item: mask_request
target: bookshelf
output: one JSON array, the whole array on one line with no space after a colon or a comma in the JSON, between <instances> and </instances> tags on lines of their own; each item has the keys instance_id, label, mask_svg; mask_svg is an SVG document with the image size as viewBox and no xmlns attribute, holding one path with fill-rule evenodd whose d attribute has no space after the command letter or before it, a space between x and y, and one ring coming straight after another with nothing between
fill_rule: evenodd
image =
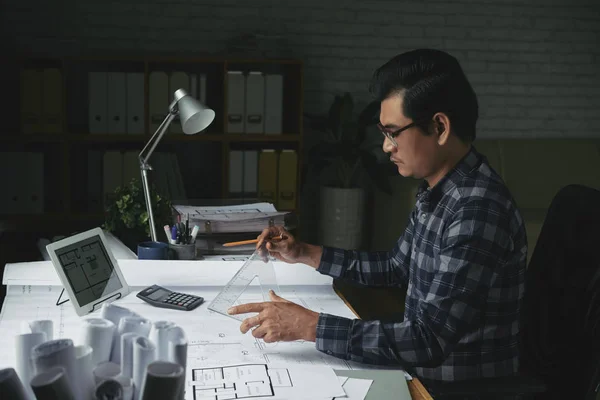
<instances>
[{"instance_id":1,"label":"bookshelf","mask_svg":"<svg viewBox=\"0 0 600 400\"><path fill-rule=\"evenodd\" d=\"M295 204L281 210L297 211L301 177L302 144L303 66L301 60L285 59L239 59L223 57L131 56L106 56L49 58L21 56L2 63L0 67L5 96L14 100L7 105L7 115L12 115L0 129L0 151L4 153L30 152L43 154L43 204L34 211L0 211L0 222L11 225L24 221L28 224L54 225L75 222L96 226L103 222L103 205L90 205L88 183L102 176L88 175L89 159L93 153L139 151L155 131L157 111L163 119L168 111L168 105L157 108L151 88L151 80L154 72L165 73L170 78L176 73L184 73L190 76L202 77L200 94L186 87L196 99L204 95L203 102L216 112L215 121L203 132L193 135L170 131L164 136L156 151L176 154L187 198L219 199L260 198L260 193L231 194L229 188L230 151L273 149L277 152L293 149L297 154ZM227 128L230 99L228 91L228 71L241 71L246 77L251 71L264 74L277 74L282 77L281 132L229 133ZM143 79L143 94L139 93L137 107L144 113L137 132L131 133L128 122L111 126L106 132L93 129L91 119L90 74L99 71L109 74L113 72L135 75ZM54 87L54 98L42 90L42 104L56 113L49 126L43 122L31 124L23 109L29 106L24 102L23 71L44 71L49 70L60 71L60 87ZM107 118L114 103L123 104L118 92L109 97ZM7 171L5 162L3 175L19 173L19 167ZM175 88L168 87L168 103L172 100ZM126 126L126 129L115 130L113 126Z\"/></svg>"}]
</instances>

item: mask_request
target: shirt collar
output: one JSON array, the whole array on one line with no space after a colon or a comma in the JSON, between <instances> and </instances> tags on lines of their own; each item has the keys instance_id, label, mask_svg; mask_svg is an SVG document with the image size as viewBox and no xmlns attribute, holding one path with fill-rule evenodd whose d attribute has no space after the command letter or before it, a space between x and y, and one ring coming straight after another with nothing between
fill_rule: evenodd
<instances>
[{"instance_id":1,"label":"shirt collar","mask_svg":"<svg viewBox=\"0 0 600 400\"><path fill-rule=\"evenodd\" d=\"M422 204L420 208L425 211L429 211L433 210L443 195L448 193L457 186L464 177L467 176L481 164L485 157L476 150L473 145L468 152L455 166L452 170L448 173L432 188L429 187L427 181L423 180L418 189L417 194L417 199Z\"/></svg>"}]
</instances>

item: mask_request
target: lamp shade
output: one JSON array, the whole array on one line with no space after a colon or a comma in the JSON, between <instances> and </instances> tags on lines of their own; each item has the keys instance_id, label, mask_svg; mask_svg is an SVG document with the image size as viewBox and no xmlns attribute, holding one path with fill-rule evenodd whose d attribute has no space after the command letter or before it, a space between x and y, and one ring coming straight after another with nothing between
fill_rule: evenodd
<instances>
[{"instance_id":1,"label":"lamp shade","mask_svg":"<svg viewBox=\"0 0 600 400\"><path fill-rule=\"evenodd\" d=\"M183 132L189 135L195 134L203 130L211 124L215 116L215 112L211 109L204 106L197 100L191 96L183 89L178 89L175 93L175 99L177 103L179 111L179 117Z\"/></svg>"}]
</instances>

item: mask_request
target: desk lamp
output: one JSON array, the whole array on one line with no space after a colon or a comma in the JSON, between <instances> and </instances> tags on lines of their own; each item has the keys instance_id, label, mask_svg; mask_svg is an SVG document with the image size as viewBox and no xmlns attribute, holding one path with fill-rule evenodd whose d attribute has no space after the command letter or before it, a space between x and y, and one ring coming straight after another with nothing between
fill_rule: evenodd
<instances>
[{"instance_id":1,"label":"desk lamp","mask_svg":"<svg viewBox=\"0 0 600 400\"><path fill-rule=\"evenodd\" d=\"M175 117L179 116L183 132L188 135L193 135L203 130L211 124L215 116L215 112L211 109L206 107L182 89L179 89L174 92L174 101L170 104L168 114L164 120L139 154L139 160L147 211L149 216L151 239L153 242L157 242L157 236L152 207L150 192L150 188L148 182L148 171L153 169L147 162L165 133L168 127Z\"/></svg>"}]
</instances>

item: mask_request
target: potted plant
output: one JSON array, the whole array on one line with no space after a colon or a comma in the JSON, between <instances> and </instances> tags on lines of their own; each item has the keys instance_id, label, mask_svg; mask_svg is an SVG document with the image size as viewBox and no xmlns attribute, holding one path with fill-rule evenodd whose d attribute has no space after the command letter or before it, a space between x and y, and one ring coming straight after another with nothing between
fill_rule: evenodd
<instances>
[{"instance_id":1,"label":"potted plant","mask_svg":"<svg viewBox=\"0 0 600 400\"><path fill-rule=\"evenodd\" d=\"M369 135L368 128L376 126L379 118L379 102L370 102L356 117L353 97L348 93L336 95L327 115L306 115L311 130L319 135L318 142L308 151L308 161L309 173L319 178L321 187L319 228L321 244L346 249L356 249L362 246L365 238L365 211L369 189L375 187L387 194L391 194L391 186L388 179L390 165L381 149L382 139L381 134Z\"/></svg>"},{"instance_id":2,"label":"potted plant","mask_svg":"<svg viewBox=\"0 0 600 400\"><path fill-rule=\"evenodd\" d=\"M117 188L113 194L113 200L108 203L105 212L105 222L102 228L109 231L119 238L123 243L133 251L137 253L137 247L138 243L150 240L150 235L149 218L140 179L132 179L129 183ZM159 194L154 186L151 189L151 198L155 222L157 225L157 232L162 232L164 225L172 223L172 213L171 202Z\"/></svg>"}]
</instances>

